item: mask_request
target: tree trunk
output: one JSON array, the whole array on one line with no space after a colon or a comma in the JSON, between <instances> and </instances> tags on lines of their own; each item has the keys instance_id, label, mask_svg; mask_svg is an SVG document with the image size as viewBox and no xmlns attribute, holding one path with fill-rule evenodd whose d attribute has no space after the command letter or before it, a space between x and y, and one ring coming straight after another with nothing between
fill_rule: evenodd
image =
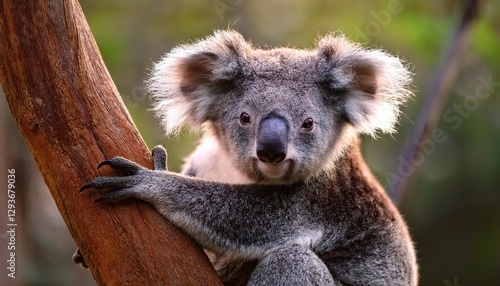
<instances>
[{"instance_id":1,"label":"tree trunk","mask_svg":"<svg viewBox=\"0 0 500 286\"><path fill-rule=\"evenodd\" d=\"M135 127L106 69L77 0L35 0L25 1L3 0L0 5L0 79L13 115L30 150L36 161L67 226L99 285L220 285L219 279L203 252L186 237L157 214L151 206L135 200L115 205L96 204L92 201L99 195L95 192L78 193L79 187L100 175L111 175L112 171L107 168L96 170L97 164L102 160L116 156L124 156L145 166L153 167L150 153ZM30 178L16 178L23 181Z\"/></svg>"}]
</instances>

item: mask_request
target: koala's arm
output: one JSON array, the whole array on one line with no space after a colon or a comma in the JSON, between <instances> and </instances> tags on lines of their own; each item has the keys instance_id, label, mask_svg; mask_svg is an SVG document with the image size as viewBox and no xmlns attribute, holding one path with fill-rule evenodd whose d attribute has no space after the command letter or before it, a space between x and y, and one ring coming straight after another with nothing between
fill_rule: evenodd
<instances>
[{"instance_id":1,"label":"koala's arm","mask_svg":"<svg viewBox=\"0 0 500 286\"><path fill-rule=\"evenodd\" d=\"M361 203L356 195L331 196L323 184L316 186L314 182L277 185L258 184L238 185L207 181L164 171L164 155L153 152L156 170L149 170L119 156L103 162L99 166L105 165L128 172L128 177L100 177L81 188L109 189L96 202L110 202L130 198L135 198L151 203L160 213L195 239L203 247L232 258L256 259L260 261L250 280L258 285L275 285L284 281L296 281L288 285L416 285L414 258L410 241L395 210L389 207L378 208L378 204L391 203L376 193L363 195L369 202ZM284 273L292 273L291 277L282 277ZM369 192L367 185L362 188ZM360 209L359 205L368 205ZM347 165L353 161L346 160ZM351 177L348 172L344 176Z\"/></svg>"},{"instance_id":2,"label":"koala's arm","mask_svg":"<svg viewBox=\"0 0 500 286\"><path fill-rule=\"evenodd\" d=\"M166 171L149 170L121 157L117 157L103 162L100 166L108 165L112 168L124 170L132 175L123 177L99 177L82 188L109 189L113 190L100 197L97 201L114 201L130 198L136 198L150 203L165 217L180 227L199 242L205 248L236 257L260 258L268 251L278 246L311 243L317 238L315 233L300 219L305 217L304 212L301 208L300 185L237 185L218 183L187 177Z\"/></svg>"}]
</instances>

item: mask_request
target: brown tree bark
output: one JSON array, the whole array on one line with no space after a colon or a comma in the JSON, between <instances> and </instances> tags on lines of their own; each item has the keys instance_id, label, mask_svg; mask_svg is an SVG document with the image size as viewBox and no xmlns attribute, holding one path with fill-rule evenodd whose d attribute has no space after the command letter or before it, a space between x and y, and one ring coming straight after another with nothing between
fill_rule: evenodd
<instances>
[{"instance_id":1,"label":"brown tree bark","mask_svg":"<svg viewBox=\"0 0 500 286\"><path fill-rule=\"evenodd\" d=\"M99 195L95 192L78 193L79 187L100 175L109 175L113 172L107 168L96 170L97 164L102 160L116 156L124 156L148 167L152 167L150 153L135 127L104 64L77 0L34 0L26 1L4 0L0 4L0 79L13 115L26 142L39 167L71 234L75 240L99 285L220 285L219 279L203 252L185 236L159 216L150 205L135 201L114 205L96 204L92 201Z\"/></svg>"}]
</instances>

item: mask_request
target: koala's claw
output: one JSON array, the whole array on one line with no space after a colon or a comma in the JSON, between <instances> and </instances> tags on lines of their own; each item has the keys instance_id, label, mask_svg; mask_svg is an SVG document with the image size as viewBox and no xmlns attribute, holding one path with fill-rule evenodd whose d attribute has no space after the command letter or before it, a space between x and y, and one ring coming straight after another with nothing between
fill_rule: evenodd
<instances>
[{"instance_id":1,"label":"koala's claw","mask_svg":"<svg viewBox=\"0 0 500 286\"><path fill-rule=\"evenodd\" d=\"M148 170L134 162L133 162L122 157L115 157L104 161L98 165L98 168L106 165L112 168L127 172L129 174L125 176L109 177L98 177L81 187L80 192L90 188L98 190L109 189L108 193L98 198L95 202L112 201L116 201L136 196L136 190L135 186L141 182L140 173ZM156 161L165 163L161 158L166 159L166 153ZM162 155L161 152L157 155Z\"/></svg>"},{"instance_id":2,"label":"koala's claw","mask_svg":"<svg viewBox=\"0 0 500 286\"><path fill-rule=\"evenodd\" d=\"M102 161L98 166L97 168L99 169L103 166L109 166L114 169L117 169L126 171L130 173L131 174L136 174L139 170L144 169L143 167L137 164L136 163L122 157L114 157L114 158Z\"/></svg>"},{"instance_id":3,"label":"koala's claw","mask_svg":"<svg viewBox=\"0 0 500 286\"><path fill-rule=\"evenodd\" d=\"M87 189L92 188L99 190L108 188L112 188L116 189L132 187L135 183L133 177L129 177L125 176L126 177L98 177L89 183L88 183L81 188L80 191L81 192Z\"/></svg>"},{"instance_id":4,"label":"koala's claw","mask_svg":"<svg viewBox=\"0 0 500 286\"><path fill-rule=\"evenodd\" d=\"M125 188L129 187L133 185L133 178L126 176L124 177L96 177L93 181L82 186L79 192L81 192L89 188L99 189L110 188ZM97 166L100 168L107 165L114 169L117 169L125 171L131 175L137 174L137 173L145 168L133 162L122 157L114 157L114 158L103 161Z\"/></svg>"},{"instance_id":5,"label":"koala's claw","mask_svg":"<svg viewBox=\"0 0 500 286\"><path fill-rule=\"evenodd\" d=\"M110 189L108 193L104 194L94 201L97 203L106 201L108 202L117 201L128 198L135 197L137 194L137 190L133 187L139 183L132 175L127 177L98 177L91 182L83 186L80 190L80 192L90 188L93 188L97 190Z\"/></svg>"}]
</instances>

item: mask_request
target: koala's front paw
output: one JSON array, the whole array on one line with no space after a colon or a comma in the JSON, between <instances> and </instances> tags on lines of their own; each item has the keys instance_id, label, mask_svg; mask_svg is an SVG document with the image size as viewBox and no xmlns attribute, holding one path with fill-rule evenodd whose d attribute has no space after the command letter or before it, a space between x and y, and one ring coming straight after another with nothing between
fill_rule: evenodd
<instances>
[{"instance_id":1,"label":"koala's front paw","mask_svg":"<svg viewBox=\"0 0 500 286\"><path fill-rule=\"evenodd\" d=\"M84 259L79 249L78 248L74 254L73 254L72 258L73 262L77 265L79 265L83 268L87 269L89 268Z\"/></svg>"},{"instance_id":2,"label":"koala's front paw","mask_svg":"<svg viewBox=\"0 0 500 286\"><path fill-rule=\"evenodd\" d=\"M83 186L80 190L80 192L90 188L93 188L97 190L108 189L111 191L99 198L94 202L112 201L116 201L128 198L137 197L139 190L138 186L145 182L147 176L144 176L144 174L151 171L131 161L121 157L117 157L101 162L98 167L106 166L123 171L129 175L121 177L97 177L91 182Z\"/></svg>"},{"instance_id":3,"label":"koala's front paw","mask_svg":"<svg viewBox=\"0 0 500 286\"><path fill-rule=\"evenodd\" d=\"M80 190L80 192L90 188L98 190L106 189L108 192L97 199L95 202L114 201L130 198L138 198L148 201L149 195L154 194L154 189L151 184L153 171L147 169L131 161L121 157L116 157L111 159L103 161L98 165L98 169L106 165L121 171L127 175L120 177L97 177L91 182L83 186ZM166 149L161 146L157 146L152 150L152 154L154 161L154 171L167 171L166 163L167 159ZM74 263L80 265L84 268L89 268L78 248L72 258Z\"/></svg>"}]
</instances>

